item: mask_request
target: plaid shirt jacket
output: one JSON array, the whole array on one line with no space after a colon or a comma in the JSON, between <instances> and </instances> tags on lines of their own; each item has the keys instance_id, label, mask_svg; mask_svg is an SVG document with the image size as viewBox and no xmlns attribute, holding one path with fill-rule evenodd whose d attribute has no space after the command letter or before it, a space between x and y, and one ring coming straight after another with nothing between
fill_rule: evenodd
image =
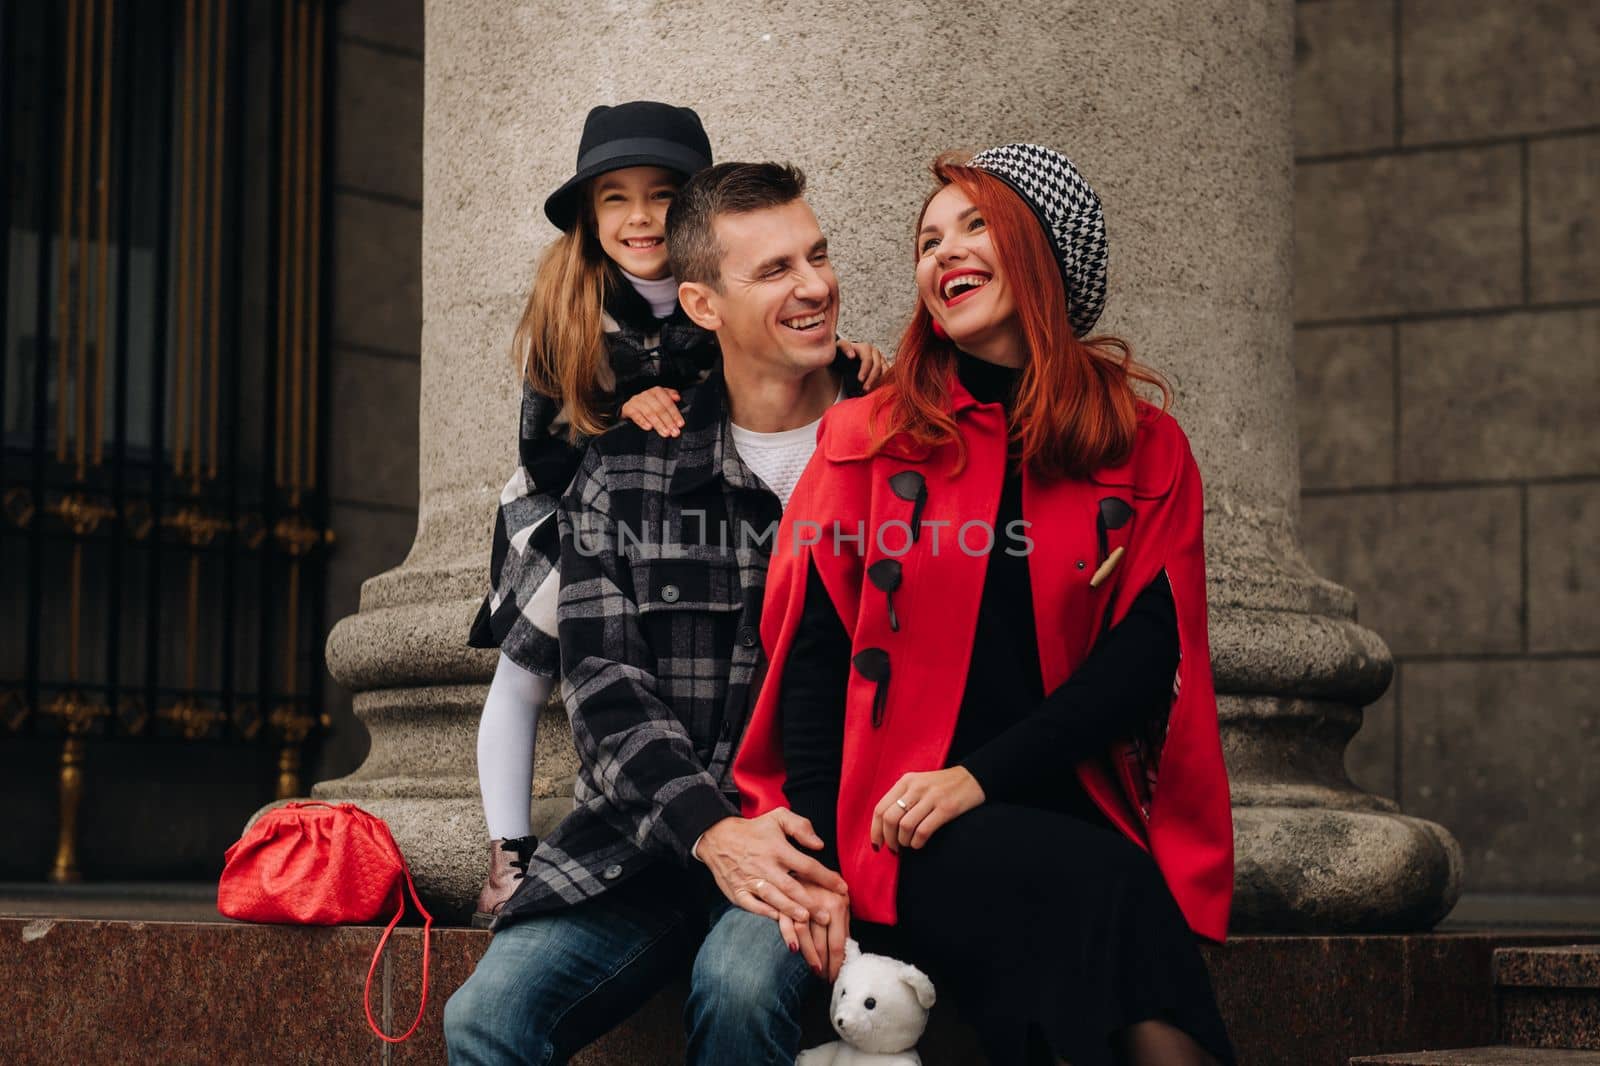
<instances>
[{"instance_id":1,"label":"plaid shirt jacket","mask_svg":"<svg viewBox=\"0 0 1600 1066\"><path fill-rule=\"evenodd\" d=\"M630 424L619 425L593 441L559 509L562 577L559 602L562 690L580 762L572 813L538 846L522 882L495 922L495 928L597 896L660 860L687 865L695 839L722 818L740 813L730 767L765 669L758 632L767 565L781 510L777 497L741 459L733 443L720 367L685 397L685 424L678 438L665 438ZM839 370L848 394L860 392L852 364Z\"/></svg>"}]
</instances>

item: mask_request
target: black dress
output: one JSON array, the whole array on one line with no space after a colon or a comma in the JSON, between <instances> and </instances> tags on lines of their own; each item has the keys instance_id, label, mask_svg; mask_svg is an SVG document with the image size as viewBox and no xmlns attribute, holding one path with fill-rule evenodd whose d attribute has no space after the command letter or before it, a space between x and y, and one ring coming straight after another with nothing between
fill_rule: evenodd
<instances>
[{"instance_id":1,"label":"black dress","mask_svg":"<svg viewBox=\"0 0 1600 1066\"><path fill-rule=\"evenodd\" d=\"M1151 857L1109 824L1079 784L1073 767L1121 737L1132 736L1168 705L1179 649L1172 595L1164 574L1143 591L1123 621L1103 635L1070 680L1046 695L1042 681L1027 556L1005 551L1015 544L997 536L988 559L968 678L947 765L965 765L985 791L985 803L937 831L922 850L901 850L896 927L851 923L863 947L907 959L930 973L943 1000L953 1000L975 1029L994 1066L1068 1061L1076 1066L1113 1063L1116 1031L1143 1020L1163 1020L1182 1028L1223 1063L1235 1059L1194 937ZM836 870L836 818L851 640L814 567L809 571L804 615L784 670L780 700L787 797L793 809L810 819L827 845L822 860ZM1010 404L1020 373L963 355L958 366L963 385L980 401ZM1006 474L993 528L1003 530L1021 517L1021 470L1013 460Z\"/></svg>"}]
</instances>

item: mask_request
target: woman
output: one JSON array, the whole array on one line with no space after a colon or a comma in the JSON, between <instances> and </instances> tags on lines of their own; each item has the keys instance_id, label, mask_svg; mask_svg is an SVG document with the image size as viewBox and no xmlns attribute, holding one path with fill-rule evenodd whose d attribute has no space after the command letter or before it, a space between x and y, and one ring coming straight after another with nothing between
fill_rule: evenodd
<instances>
[{"instance_id":1,"label":"woman","mask_svg":"<svg viewBox=\"0 0 1600 1066\"><path fill-rule=\"evenodd\" d=\"M866 944L920 964L973 1022L992 1063L1205 1063L1234 1058L1193 936L1224 938L1232 884L1231 819L1207 649L1199 477L1185 438L1171 417L1135 396L1139 383L1166 389L1116 338L1088 336L1105 299L1106 240L1099 200L1066 157L1035 145L1010 145L933 167L939 184L917 223L918 304L881 393L837 406L823 420L817 455L794 493L771 560L762 632L771 667L735 769L748 817L786 804L810 819L849 886L853 931ZM784 936L821 961L839 932L784 924Z\"/></svg>"}]
</instances>

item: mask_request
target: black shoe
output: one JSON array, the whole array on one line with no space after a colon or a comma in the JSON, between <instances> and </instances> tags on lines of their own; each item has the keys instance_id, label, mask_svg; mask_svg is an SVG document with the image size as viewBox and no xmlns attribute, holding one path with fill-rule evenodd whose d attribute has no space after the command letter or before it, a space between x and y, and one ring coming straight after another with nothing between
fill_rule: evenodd
<instances>
[{"instance_id":1,"label":"black shoe","mask_svg":"<svg viewBox=\"0 0 1600 1066\"><path fill-rule=\"evenodd\" d=\"M479 895L471 923L472 928L489 928L504 905L514 893L520 881L525 878L529 862L538 844L537 836L531 835L517 838L498 838L490 841L490 866L488 875Z\"/></svg>"}]
</instances>

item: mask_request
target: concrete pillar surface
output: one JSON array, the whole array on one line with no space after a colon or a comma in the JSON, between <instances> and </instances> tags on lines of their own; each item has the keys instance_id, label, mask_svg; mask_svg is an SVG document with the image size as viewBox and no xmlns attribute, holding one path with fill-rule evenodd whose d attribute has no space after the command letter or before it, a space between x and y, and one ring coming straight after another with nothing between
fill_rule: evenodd
<instances>
[{"instance_id":1,"label":"concrete pillar surface","mask_svg":"<svg viewBox=\"0 0 1600 1066\"><path fill-rule=\"evenodd\" d=\"M1389 680L1393 662L1380 637L1354 623L1354 597L1311 572L1296 539L1299 480L1290 344L1292 244L1291 1L1145 0L1108 3L975 2L600 4L433 0L427 9L420 514L417 539L405 563L364 585L361 610L333 630L327 659L373 734L372 756L353 776L318 786L317 795L362 800L389 818L428 892L464 904L481 874L483 832L473 767L476 714L493 655L467 650L463 638L484 587L496 494L515 462L516 381L505 353L540 249L554 234L540 210L545 194L570 175L583 116L593 104L652 97L698 108L720 159L782 159L801 165L841 275L843 333L889 347L913 308L912 229L938 151L1030 139L1068 153L1105 201L1111 248L1110 300L1100 327L1123 336L1177 387L1174 413L1191 438L1206 484L1212 646L1236 807L1240 928L1344 930L1425 927L1444 915L1458 892L1459 849L1440 827L1395 815L1391 802L1356 791L1343 772L1343 748ZM537 786L557 813L572 767L562 720L546 717Z\"/></svg>"}]
</instances>

